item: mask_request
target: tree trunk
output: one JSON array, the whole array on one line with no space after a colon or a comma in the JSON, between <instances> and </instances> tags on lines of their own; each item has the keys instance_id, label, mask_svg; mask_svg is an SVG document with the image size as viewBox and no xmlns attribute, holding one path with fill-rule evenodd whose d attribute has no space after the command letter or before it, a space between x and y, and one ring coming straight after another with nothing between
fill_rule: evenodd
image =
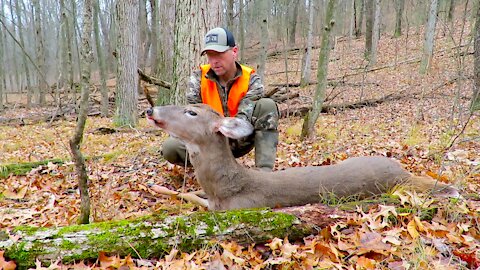
<instances>
[{"instance_id":1,"label":"tree trunk","mask_svg":"<svg viewBox=\"0 0 480 270\"><path fill-rule=\"evenodd\" d=\"M328 2L322 35L322 39L318 62L317 79L318 83L316 87L314 98L311 111L307 115L304 120L301 135L302 140L313 135L315 130L315 124L320 114L325 96L325 92L327 84L328 66L331 47L332 31L334 24L334 17L336 5L336 0L329 0Z\"/></svg>"},{"instance_id":2,"label":"tree trunk","mask_svg":"<svg viewBox=\"0 0 480 270\"><path fill-rule=\"evenodd\" d=\"M222 212L199 212L187 215L177 216L171 216L160 214L129 221L125 220L119 221L103 222L86 225L77 225L60 228L40 228L24 227L5 232L0 230L0 245L5 252L4 256L9 259L15 260L19 268L29 268L35 266L35 260L48 263L60 259L64 263L70 263L74 261L98 259L98 252L112 253L122 256L129 255L145 259L162 257L168 254L174 248L184 252L188 252L208 246L217 241L235 241L240 244L247 245L254 243L262 244L275 237L281 239L288 237L291 241L300 240L309 235L318 233L321 229L340 221L345 221L345 212L321 205L307 206L278 209L274 211L266 209L254 210L237 210ZM12 242L9 238L18 239Z\"/></svg>"},{"instance_id":3,"label":"tree trunk","mask_svg":"<svg viewBox=\"0 0 480 270\"><path fill-rule=\"evenodd\" d=\"M355 24L354 29L355 27L354 33L357 38L361 36L362 30L363 19L364 17L365 0L353 0L354 2L354 20Z\"/></svg>"},{"instance_id":4,"label":"tree trunk","mask_svg":"<svg viewBox=\"0 0 480 270\"><path fill-rule=\"evenodd\" d=\"M289 29L289 41L288 43L290 47L295 45L296 29L298 13L300 2L299 0L295 0L291 2L290 2L293 6L293 11L290 17L290 21L288 29Z\"/></svg>"},{"instance_id":5,"label":"tree trunk","mask_svg":"<svg viewBox=\"0 0 480 270\"><path fill-rule=\"evenodd\" d=\"M226 3L226 13L227 29L232 32L234 32L234 0L227 0Z\"/></svg>"},{"instance_id":6,"label":"tree trunk","mask_svg":"<svg viewBox=\"0 0 480 270\"><path fill-rule=\"evenodd\" d=\"M308 12L309 18L308 23L307 38L305 51L302 71L300 83L300 87L304 87L310 83L311 69L312 46L313 34L313 16L315 12L314 11L315 5L314 7L313 1L309 0Z\"/></svg>"},{"instance_id":7,"label":"tree trunk","mask_svg":"<svg viewBox=\"0 0 480 270\"><path fill-rule=\"evenodd\" d=\"M147 23L146 0L138 0L139 6L138 20L139 30L139 35L138 58L138 68L144 70L146 65L146 58L143 57L146 53L148 44L147 37Z\"/></svg>"},{"instance_id":8,"label":"tree trunk","mask_svg":"<svg viewBox=\"0 0 480 270\"><path fill-rule=\"evenodd\" d=\"M75 80L75 75L74 60L73 43L75 39L76 41L75 34L75 25L76 27L75 18L72 20L70 19L71 15L67 17L65 13L66 18L64 22L68 24L65 25L65 34L67 49L66 65L65 69L68 73L68 82L72 103L76 104L77 100L77 95L75 85L74 86ZM74 8L75 4L72 0L71 6L73 11L75 10Z\"/></svg>"},{"instance_id":9,"label":"tree trunk","mask_svg":"<svg viewBox=\"0 0 480 270\"><path fill-rule=\"evenodd\" d=\"M0 112L3 111L5 103L4 100L4 93L6 93L6 76L4 66L5 66L4 61L4 44L5 36L2 27L2 30L0 30ZM0 0L0 17L3 18L4 16L4 5L3 0Z\"/></svg>"},{"instance_id":10,"label":"tree trunk","mask_svg":"<svg viewBox=\"0 0 480 270\"><path fill-rule=\"evenodd\" d=\"M101 113L103 117L108 117L109 101L108 97L109 91L106 84L107 76L107 71L105 61L104 49L101 44L100 29L99 19L100 15L99 0L94 0L93 26L94 30L96 50L98 62L100 78L101 106Z\"/></svg>"},{"instance_id":11,"label":"tree trunk","mask_svg":"<svg viewBox=\"0 0 480 270\"><path fill-rule=\"evenodd\" d=\"M375 64L377 59L377 52L380 35L380 21L381 13L380 4L380 0L374 0L375 4L374 8L375 10L374 22L372 32L372 45L370 59L370 64Z\"/></svg>"},{"instance_id":12,"label":"tree trunk","mask_svg":"<svg viewBox=\"0 0 480 270\"><path fill-rule=\"evenodd\" d=\"M395 22L395 26L394 37L400 37L402 34L402 18L405 6L405 0L395 0Z\"/></svg>"},{"instance_id":13,"label":"tree trunk","mask_svg":"<svg viewBox=\"0 0 480 270\"><path fill-rule=\"evenodd\" d=\"M240 49L239 47L240 53L240 60L243 62L245 59L245 14L244 9L245 5L244 0L239 0L239 41Z\"/></svg>"},{"instance_id":14,"label":"tree trunk","mask_svg":"<svg viewBox=\"0 0 480 270\"><path fill-rule=\"evenodd\" d=\"M79 184L80 195L81 201L80 214L78 222L81 224L85 224L89 223L90 209L90 201L88 189L88 176L84 158L80 148L83 137L84 130L87 117L91 71L90 70L90 66L93 61L91 41L92 27L92 0L84 0L84 8L82 21L83 23L81 55L80 64L81 62L81 92L80 107L77 119L77 123L74 134L69 143L72 157L75 164L76 171Z\"/></svg>"},{"instance_id":15,"label":"tree trunk","mask_svg":"<svg viewBox=\"0 0 480 270\"><path fill-rule=\"evenodd\" d=\"M471 111L476 111L480 110L480 5L477 5L475 12L476 16L474 36L474 78L473 93L470 107Z\"/></svg>"},{"instance_id":16,"label":"tree trunk","mask_svg":"<svg viewBox=\"0 0 480 270\"><path fill-rule=\"evenodd\" d=\"M172 92L175 95L169 100L175 104L183 104L186 102L185 97L185 92L188 86L189 77L193 70L197 70L200 64L200 52L204 42L204 37L207 31L221 24L222 4L220 0L210 1L206 0L198 1L178 0L176 4L174 35L175 40L174 51Z\"/></svg>"},{"instance_id":17,"label":"tree trunk","mask_svg":"<svg viewBox=\"0 0 480 270\"><path fill-rule=\"evenodd\" d=\"M161 40L159 40L158 35L159 27L158 4L158 0L149 0L150 5L151 19L151 29L150 38L152 42L151 49L150 61L151 71L154 75L155 68L157 65L158 53L161 48L160 47Z\"/></svg>"},{"instance_id":18,"label":"tree trunk","mask_svg":"<svg viewBox=\"0 0 480 270\"><path fill-rule=\"evenodd\" d=\"M37 60L37 64L40 70L38 77L38 84L37 101L39 105L44 106L46 102L46 94L48 87L46 82L45 63L45 54L44 37L42 27L42 14L40 6L39 0L33 0L34 10L35 37L36 41L35 42L36 46Z\"/></svg>"},{"instance_id":19,"label":"tree trunk","mask_svg":"<svg viewBox=\"0 0 480 270\"><path fill-rule=\"evenodd\" d=\"M118 61L117 68L116 101L115 125L120 126L125 126L136 127L138 120L138 75L137 71L138 63L138 19L139 3L135 0L126 0L117 2L118 37L117 52L116 56Z\"/></svg>"},{"instance_id":20,"label":"tree trunk","mask_svg":"<svg viewBox=\"0 0 480 270\"><path fill-rule=\"evenodd\" d=\"M375 0L365 0L365 9L366 21L365 42L365 60L366 58L369 62L370 61L372 50L372 45L374 32L374 27L375 5Z\"/></svg>"},{"instance_id":21,"label":"tree trunk","mask_svg":"<svg viewBox=\"0 0 480 270\"><path fill-rule=\"evenodd\" d=\"M261 46L257 71L262 81L265 81L265 71L266 61L268 49L268 39L269 37L268 32L268 28L269 0L263 0L258 3L260 11L260 31L258 32L260 35L260 46Z\"/></svg>"},{"instance_id":22,"label":"tree trunk","mask_svg":"<svg viewBox=\"0 0 480 270\"><path fill-rule=\"evenodd\" d=\"M31 106L31 100L32 86L29 68L29 61L28 61L26 52L25 51L22 55L23 70L25 74L25 80L27 89L27 108ZM16 11L17 19L16 23L18 31L18 39L21 47L23 47L26 51L25 45L25 41L23 33L23 31L27 29L23 24L22 19L22 15L20 9L20 5L18 0L15 0Z\"/></svg>"},{"instance_id":23,"label":"tree trunk","mask_svg":"<svg viewBox=\"0 0 480 270\"><path fill-rule=\"evenodd\" d=\"M422 58L420 66L420 73L423 74L427 73L430 67L433 54L434 42L436 24L437 16L438 0L431 0L430 4L429 13L427 24L425 30L425 39Z\"/></svg>"},{"instance_id":24,"label":"tree trunk","mask_svg":"<svg viewBox=\"0 0 480 270\"><path fill-rule=\"evenodd\" d=\"M453 22L454 13L455 9L455 0L450 0L448 1L449 3L447 16L447 20L450 22Z\"/></svg>"},{"instance_id":25,"label":"tree trunk","mask_svg":"<svg viewBox=\"0 0 480 270\"><path fill-rule=\"evenodd\" d=\"M19 61L13 61L13 73L11 78L10 79L10 85L12 89L17 88L18 92L22 93L23 89L22 88L21 77L19 73ZM12 1L9 1L9 5L12 25L16 21L15 17L15 13L11 11L13 11L14 10ZM31 89L27 89L27 91L31 91L32 92L27 92L27 105L31 104L31 100L33 95L33 88ZM12 53L13 55L17 55L17 46L13 46L12 49ZM3 25L8 32L8 30L6 25L5 24ZM16 31L14 27L12 27L13 32L15 32ZM29 98L30 96L30 103L28 103ZM3 22L3 18L2 16L2 20ZM10 35L12 35L11 32Z\"/></svg>"}]
</instances>

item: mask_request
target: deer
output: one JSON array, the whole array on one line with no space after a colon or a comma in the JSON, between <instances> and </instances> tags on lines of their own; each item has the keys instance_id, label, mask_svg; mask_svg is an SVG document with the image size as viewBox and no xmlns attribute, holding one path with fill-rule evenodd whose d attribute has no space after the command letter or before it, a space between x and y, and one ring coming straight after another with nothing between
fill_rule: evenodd
<instances>
[{"instance_id":1,"label":"deer","mask_svg":"<svg viewBox=\"0 0 480 270\"><path fill-rule=\"evenodd\" d=\"M253 132L253 127L250 123L239 118L222 116L205 104L191 104L183 106L170 105L153 107L146 110L147 121L165 131L170 135L184 142L197 179L207 198L203 203L210 210L224 210L248 208L301 206L320 202L322 197L334 195L338 197L358 196L359 199L387 192L398 185L406 185L418 191L426 191L439 192L445 196L452 197L460 197L457 189L427 176L416 176L404 169L398 161L382 156L371 156L353 157L332 165L317 166L295 167L269 172L248 168L238 163L231 152L228 139L240 139L249 135Z\"/></svg>"}]
</instances>

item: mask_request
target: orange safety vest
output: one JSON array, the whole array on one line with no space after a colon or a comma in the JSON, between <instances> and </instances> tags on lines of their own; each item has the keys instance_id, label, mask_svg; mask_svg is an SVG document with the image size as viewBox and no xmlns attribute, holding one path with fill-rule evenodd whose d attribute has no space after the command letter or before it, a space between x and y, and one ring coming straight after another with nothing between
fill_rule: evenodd
<instances>
[{"instance_id":1,"label":"orange safety vest","mask_svg":"<svg viewBox=\"0 0 480 270\"><path fill-rule=\"evenodd\" d=\"M247 93L250 79L250 75L255 72L252 68L242 65L241 66L242 70L242 74L233 84L229 92L227 106L229 112L229 116L235 116L238 111L238 107L241 100ZM213 81L206 78L206 74L210 69L210 64L200 66L202 72L201 79L201 91L202 103L207 104L222 115L225 115L223 109L222 101L221 101L216 82Z\"/></svg>"}]
</instances>

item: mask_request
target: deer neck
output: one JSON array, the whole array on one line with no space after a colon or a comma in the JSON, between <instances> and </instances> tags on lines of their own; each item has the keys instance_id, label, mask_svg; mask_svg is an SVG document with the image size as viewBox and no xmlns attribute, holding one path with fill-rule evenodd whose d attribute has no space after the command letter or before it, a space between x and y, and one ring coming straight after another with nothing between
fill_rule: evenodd
<instances>
[{"instance_id":1,"label":"deer neck","mask_svg":"<svg viewBox=\"0 0 480 270\"><path fill-rule=\"evenodd\" d=\"M232 180L243 174L246 169L237 163L231 151L227 138L217 133L213 138L206 138L207 144L197 145L187 145L188 152L198 180L200 184L206 193L218 196L224 193L225 186L229 186L232 184Z\"/></svg>"}]
</instances>

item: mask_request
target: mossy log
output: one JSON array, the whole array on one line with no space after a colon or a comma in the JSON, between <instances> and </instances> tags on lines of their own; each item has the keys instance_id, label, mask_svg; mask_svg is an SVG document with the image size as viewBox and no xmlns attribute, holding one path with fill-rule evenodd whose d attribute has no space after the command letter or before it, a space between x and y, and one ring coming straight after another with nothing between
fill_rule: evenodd
<instances>
[{"instance_id":1,"label":"mossy log","mask_svg":"<svg viewBox=\"0 0 480 270\"><path fill-rule=\"evenodd\" d=\"M17 175L24 175L31 171L31 170L40 166L46 165L49 163L59 164L63 164L65 160L59 159L47 159L49 160L45 160L34 162L17 163L7 164L0 164L0 179L5 178L7 178L10 174Z\"/></svg>"},{"instance_id":2,"label":"mossy log","mask_svg":"<svg viewBox=\"0 0 480 270\"><path fill-rule=\"evenodd\" d=\"M293 240L302 238L308 235L317 233L318 230L342 218L342 211L323 205L286 208L278 210L263 209L245 210L235 210L223 212L199 212L187 215L170 216L165 214L158 214L134 220L127 220L95 223L84 225L75 225L59 228L18 227L11 231L0 231L0 250L5 250L5 257L16 262L20 270L32 267L37 259L48 264L53 261L60 260L65 263L70 263L76 261L97 259L100 251L121 256L129 254L133 257L150 258L159 258L169 253L172 248L186 252L214 245L216 241L229 240L235 241L241 244L263 243L270 239L288 237Z\"/></svg>"}]
</instances>

